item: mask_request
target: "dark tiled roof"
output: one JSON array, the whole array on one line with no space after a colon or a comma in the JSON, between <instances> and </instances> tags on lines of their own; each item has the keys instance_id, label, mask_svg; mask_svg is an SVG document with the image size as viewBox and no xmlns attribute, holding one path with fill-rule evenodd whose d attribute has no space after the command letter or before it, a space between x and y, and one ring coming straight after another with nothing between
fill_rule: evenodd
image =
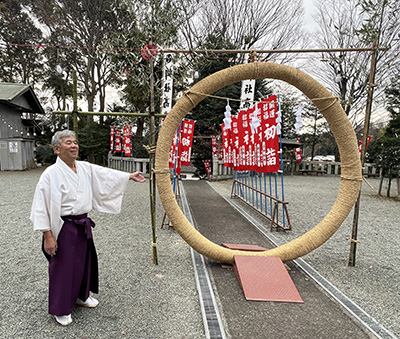
<instances>
[{"instance_id":1,"label":"dark tiled roof","mask_svg":"<svg viewBox=\"0 0 400 339\"><path fill-rule=\"evenodd\" d=\"M15 102L15 100L22 96L25 96L31 107L31 111L34 113L40 113L44 114L44 110L34 92L31 86L26 84L10 83L0 83L0 102L14 106L19 106Z\"/></svg>"}]
</instances>

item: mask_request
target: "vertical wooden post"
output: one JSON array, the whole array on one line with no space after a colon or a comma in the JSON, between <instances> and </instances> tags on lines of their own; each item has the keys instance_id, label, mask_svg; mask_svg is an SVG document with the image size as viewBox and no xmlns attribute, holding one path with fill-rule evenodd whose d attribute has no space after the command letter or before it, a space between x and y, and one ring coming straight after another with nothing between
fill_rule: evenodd
<instances>
[{"instance_id":1,"label":"vertical wooden post","mask_svg":"<svg viewBox=\"0 0 400 339\"><path fill-rule=\"evenodd\" d=\"M361 162L361 166L363 167L365 159L366 148L369 130L371 110L372 108L373 94L375 85L374 83L377 58L378 50L377 43L378 39L374 39L374 47L372 55L368 87L367 103L364 124L363 135L363 139L360 158ZM352 232L350 242L350 252L348 266L355 266L356 258L356 252L358 225L360 205L361 189L354 208L354 214Z\"/></svg>"},{"instance_id":2,"label":"vertical wooden post","mask_svg":"<svg viewBox=\"0 0 400 339\"><path fill-rule=\"evenodd\" d=\"M152 224L152 237L153 241L152 245L153 253L153 264L158 265L157 250L157 239L155 230L156 218L156 186L154 168L154 159L155 161L153 150L155 147L155 114L154 91L154 60L152 55L149 61L150 63L150 131L149 142L150 146L149 159L149 175L150 197L151 220ZM149 43L150 49L152 45L152 42Z\"/></svg>"}]
</instances>

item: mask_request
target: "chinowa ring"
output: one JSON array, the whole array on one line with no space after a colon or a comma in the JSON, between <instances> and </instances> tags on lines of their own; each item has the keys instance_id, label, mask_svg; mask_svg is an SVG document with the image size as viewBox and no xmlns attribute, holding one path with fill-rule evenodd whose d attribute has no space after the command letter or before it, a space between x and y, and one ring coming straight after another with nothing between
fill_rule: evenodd
<instances>
[{"instance_id":1,"label":"chinowa ring","mask_svg":"<svg viewBox=\"0 0 400 339\"><path fill-rule=\"evenodd\" d=\"M155 171L159 193L164 209L175 229L188 244L196 251L212 259L225 263L233 263L234 255L269 256L280 257L282 261L289 261L307 254L327 241L336 231L348 215L357 199L361 187L362 173L356 136L352 126L336 97L317 81L302 71L288 66L271 63L255 63L234 66L215 73L198 82L182 96L168 114L159 134L156 151ZM247 79L263 79L265 78L278 79L286 82L294 86L304 93L316 106L327 121L334 135L339 148L342 164L341 183L337 198L332 208L323 220L302 236L276 248L263 252L247 252L228 249L214 243L198 232L185 216L177 203L170 181L170 175L168 163L168 155L173 136L181 121L191 109L207 96L228 85Z\"/></svg>"}]
</instances>

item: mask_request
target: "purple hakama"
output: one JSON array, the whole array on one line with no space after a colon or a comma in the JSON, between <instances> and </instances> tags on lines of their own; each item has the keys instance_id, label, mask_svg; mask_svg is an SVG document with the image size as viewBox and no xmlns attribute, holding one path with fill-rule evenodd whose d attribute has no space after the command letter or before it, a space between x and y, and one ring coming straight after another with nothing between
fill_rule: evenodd
<instances>
[{"instance_id":1,"label":"purple hakama","mask_svg":"<svg viewBox=\"0 0 400 339\"><path fill-rule=\"evenodd\" d=\"M89 292L98 293L98 267L97 256L92 236L91 227L94 227L94 223L85 215L63 217L64 223L57 241L58 247L56 255L52 256L49 262L49 313L58 316L70 314L78 298L84 301L89 297Z\"/></svg>"}]
</instances>

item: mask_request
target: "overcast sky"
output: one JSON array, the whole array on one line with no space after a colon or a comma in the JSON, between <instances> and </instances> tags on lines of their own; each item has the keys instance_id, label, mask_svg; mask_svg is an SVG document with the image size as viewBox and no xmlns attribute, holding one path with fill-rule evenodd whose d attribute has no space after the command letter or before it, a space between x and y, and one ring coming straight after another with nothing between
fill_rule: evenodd
<instances>
[{"instance_id":1,"label":"overcast sky","mask_svg":"<svg viewBox=\"0 0 400 339\"><path fill-rule=\"evenodd\" d=\"M310 30L312 30L314 29L316 25L314 19L313 21L312 14L316 13L315 12L315 9L314 0L303 0L305 11L305 20L306 28Z\"/></svg>"}]
</instances>

